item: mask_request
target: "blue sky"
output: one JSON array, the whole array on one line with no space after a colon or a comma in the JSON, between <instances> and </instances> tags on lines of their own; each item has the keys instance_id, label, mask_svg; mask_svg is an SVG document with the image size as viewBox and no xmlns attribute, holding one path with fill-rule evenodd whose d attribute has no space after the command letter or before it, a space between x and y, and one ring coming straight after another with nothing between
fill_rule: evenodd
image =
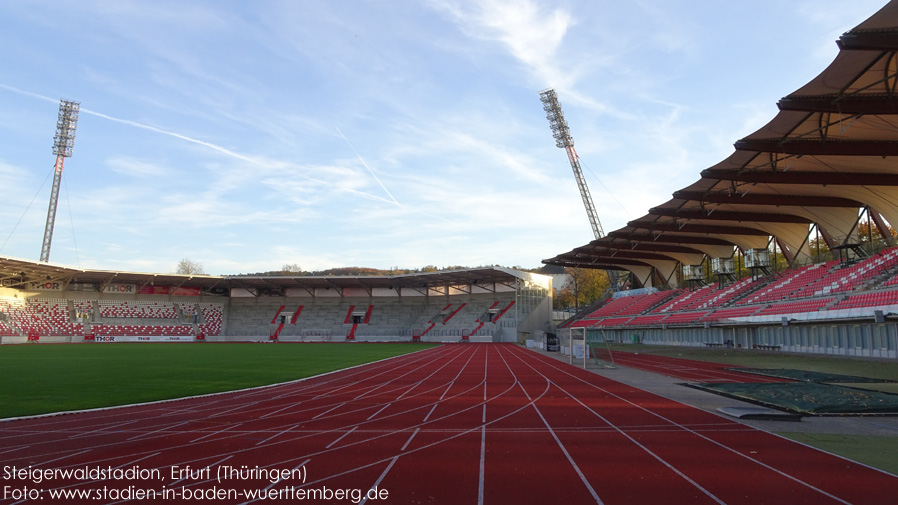
<instances>
[{"instance_id":1,"label":"blue sky","mask_svg":"<svg viewBox=\"0 0 898 505\"><path fill-rule=\"evenodd\" d=\"M66 159L50 261L75 267L171 273L183 257L201 263L210 275L276 270L289 263L310 271L340 266L419 268L428 265L538 267L543 260L591 241L592 235L565 152L555 146L537 94L546 87L557 89L605 232L618 229L699 178L699 172L732 154L733 142L759 128L776 114L775 102L816 76L837 55L836 39L885 5L885 0L757 0L737 3L706 0L606 1L423 0L419 1L32 1L0 0L0 186L0 256L39 259L55 158L51 149L59 98L82 102L73 157Z\"/></svg>"}]
</instances>

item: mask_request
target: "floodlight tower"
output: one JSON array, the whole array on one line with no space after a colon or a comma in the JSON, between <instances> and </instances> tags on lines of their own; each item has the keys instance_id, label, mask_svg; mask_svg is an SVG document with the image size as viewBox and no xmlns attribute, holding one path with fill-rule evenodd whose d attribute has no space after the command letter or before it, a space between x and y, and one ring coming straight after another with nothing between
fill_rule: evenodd
<instances>
[{"instance_id":1,"label":"floodlight tower","mask_svg":"<svg viewBox=\"0 0 898 505\"><path fill-rule=\"evenodd\" d=\"M574 148L574 143L554 89L550 88L540 92L540 98L556 142L556 146L565 149L575 176L581 195L594 235L596 239L602 238L604 233L581 169L578 156Z\"/></svg>"},{"instance_id":2,"label":"floodlight tower","mask_svg":"<svg viewBox=\"0 0 898 505\"><path fill-rule=\"evenodd\" d=\"M62 100L60 102L56 132L54 137L53 152L57 155L54 178L51 193L40 259L41 262L48 262L54 226L60 185L63 171L64 159L72 156L75 134L80 107L80 103L72 101Z\"/></svg>"},{"instance_id":3,"label":"floodlight tower","mask_svg":"<svg viewBox=\"0 0 898 505\"><path fill-rule=\"evenodd\" d=\"M592 198L585 180L568 126L563 114L555 89L550 88L540 92L540 98L554 137L557 147L565 149L576 179L583 203L592 228L595 239L603 238L605 234L593 203ZM608 274L612 289L617 292L620 287L619 274L616 270L608 270Z\"/></svg>"}]
</instances>

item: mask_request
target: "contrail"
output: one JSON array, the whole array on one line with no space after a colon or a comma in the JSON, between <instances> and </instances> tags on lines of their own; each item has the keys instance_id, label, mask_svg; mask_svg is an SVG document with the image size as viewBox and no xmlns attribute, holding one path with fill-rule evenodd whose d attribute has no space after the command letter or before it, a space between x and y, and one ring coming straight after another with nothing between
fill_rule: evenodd
<instances>
[{"instance_id":1,"label":"contrail","mask_svg":"<svg viewBox=\"0 0 898 505\"><path fill-rule=\"evenodd\" d=\"M123 124L165 135L203 146L239 160L261 166L270 167L273 163L270 161L243 155L218 145L148 125L129 120L114 117L85 108L80 108L80 112ZM56 99L35 93L23 90L4 84L0 83L0 88L16 93L52 103L59 103ZM362 197L400 205L381 183L381 185L393 201L380 196L350 189L343 190ZM295 174L310 181L325 185L329 184L325 181L317 179L304 174ZM376 176L372 172L372 176L380 183ZM370 173L370 168L365 164Z\"/></svg>"},{"instance_id":2,"label":"contrail","mask_svg":"<svg viewBox=\"0 0 898 505\"><path fill-rule=\"evenodd\" d=\"M401 207L401 205L390 192L376 175L373 171L364 160L358 152L338 127L335 126L336 129L341 136L357 156L358 158L372 176L397 206Z\"/></svg>"},{"instance_id":3,"label":"contrail","mask_svg":"<svg viewBox=\"0 0 898 505\"><path fill-rule=\"evenodd\" d=\"M0 84L0 88L20 94L28 96L42 100L47 101L54 103L58 103L60 101L42 95L31 92L26 91L10 86L4 84Z\"/></svg>"},{"instance_id":4,"label":"contrail","mask_svg":"<svg viewBox=\"0 0 898 505\"><path fill-rule=\"evenodd\" d=\"M92 115L116 122L170 136L193 143L204 146L240 160L259 165L268 165L261 160L240 154L217 145L204 141L192 138L179 134L129 120L121 119L106 115L89 109L81 108L80 112Z\"/></svg>"},{"instance_id":5,"label":"contrail","mask_svg":"<svg viewBox=\"0 0 898 505\"><path fill-rule=\"evenodd\" d=\"M170 136L193 143L204 146L240 160L259 165L268 165L261 160L243 155L214 144L200 140L191 138L183 135L133 121L117 118L82 107L79 112L99 117L112 121ZM39 94L23 90L4 84L0 84L1 88L17 93L53 103L58 103L58 100Z\"/></svg>"}]
</instances>

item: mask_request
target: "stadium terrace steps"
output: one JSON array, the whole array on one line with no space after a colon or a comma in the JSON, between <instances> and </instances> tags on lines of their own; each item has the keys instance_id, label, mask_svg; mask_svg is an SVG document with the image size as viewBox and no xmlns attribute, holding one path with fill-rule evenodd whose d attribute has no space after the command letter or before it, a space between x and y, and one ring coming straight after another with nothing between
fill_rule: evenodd
<instances>
[{"instance_id":1,"label":"stadium terrace steps","mask_svg":"<svg viewBox=\"0 0 898 505\"><path fill-rule=\"evenodd\" d=\"M623 317L617 317L607 318L601 319L595 322L593 326L600 327L605 327L622 326L627 324L633 317L625 316Z\"/></svg>"},{"instance_id":2,"label":"stadium terrace steps","mask_svg":"<svg viewBox=\"0 0 898 505\"><path fill-rule=\"evenodd\" d=\"M620 316L632 316L640 314L657 306L677 293L670 291L658 291L642 296L631 296L622 298L635 298L628 305L613 313L607 315Z\"/></svg>"},{"instance_id":3,"label":"stadium terrace steps","mask_svg":"<svg viewBox=\"0 0 898 505\"><path fill-rule=\"evenodd\" d=\"M304 305L299 305L297 309L294 312L291 318L290 323L291 324L296 324L297 321L300 316L302 311L304 307Z\"/></svg>"},{"instance_id":4,"label":"stadium terrace steps","mask_svg":"<svg viewBox=\"0 0 898 505\"><path fill-rule=\"evenodd\" d=\"M665 304L654 311L657 313L671 313L688 311L697 308L711 298L717 295L717 284L715 283L693 291L684 291L678 296L671 300L669 304Z\"/></svg>"},{"instance_id":5,"label":"stadium terrace steps","mask_svg":"<svg viewBox=\"0 0 898 505\"><path fill-rule=\"evenodd\" d=\"M714 322L736 317L743 317L753 315L764 308L761 306L757 305L755 306L746 306L730 308L719 309L709 313L700 320L702 322Z\"/></svg>"},{"instance_id":6,"label":"stadium terrace steps","mask_svg":"<svg viewBox=\"0 0 898 505\"><path fill-rule=\"evenodd\" d=\"M270 321L281 305L286 305L280 314L286 317L286 323L278 335L280 341L343 340L350 334L357 340L390 338L411 340L415 334L427 341L460 340L463 333L478 329L477 335L490 341L500 330L518 325L513 310L515 303L513 292L500 294L462 296L448 304L445 297L412 297L376 299L374 304L369 297L345 298L314 298L300 297L283 299L279 302L265 303L264 299L232 300L226 323L228 336L271 336L276 329ZM301 315L293 323L291 316L302 305ZM259 312L267 313L265 320L259 320ZM353 332L352 324L357 324Z\"/></svg>"},{"instance_id":7,"label":"stadium terrace steps","mask_svg":"<svg viewBox=\"0 0 898 505\"><path fill-rule=\"evenodd\" d=\"M816 282L825 275L834 262L829 262L803 267L792 273L782 275L777 279L766 287L759 290L754 295L746 300L746 303L758 303L781 300L812 283Z\"/></svg>"},{"instance_id":8,"label":"stadium terrace steps","mask_svg":"<svg viewBox=\"0 0 898 505\"><path fill-rule=\"evenodd\" d=\"M634 327L641 326L648 326L661 324L670 314L655 314L653 315L647 315L637 316L628 321L625 325Z\"/></svg>"},{"instance_id":9,"label":"stadium terrace steps","mask_svg":"<svg viewBox=\"0 0 898 505\"><path fill-rule=\"evenodd\" d=\"M664 320L664 324L668 325L687 324L695 324L700 322L710 311L696 311L694 312L683 312L671 314Z\"/></svg>"},{"instance_id":10,"label":"stadium terrace steps","mask_svg":"<svg viewBox=\"0 0 898 505\"><path fill-rule=\"evenodd\" d=\"M709 297L696 307L698 309L714 309L718 307L723 307L736 300L747 292L757 288L758 284L751 278L748 278L730 285L720 290L718 294Z\"/></svg>"},{"instance_id":11,"label":"stadium terrace steps","mask_svg":"<svg viewBox=\"0 0 898 505\"><path fill-rule=\"evenodd\" d=\"M461 310L467 305L466 303L462 303L454 310L447 316L446 316L442 322L444 325L448 323L451 319L455 317L458 313ZM447 308L452 306L451 305L447 307Z\"/></svg>"}]
</instances>

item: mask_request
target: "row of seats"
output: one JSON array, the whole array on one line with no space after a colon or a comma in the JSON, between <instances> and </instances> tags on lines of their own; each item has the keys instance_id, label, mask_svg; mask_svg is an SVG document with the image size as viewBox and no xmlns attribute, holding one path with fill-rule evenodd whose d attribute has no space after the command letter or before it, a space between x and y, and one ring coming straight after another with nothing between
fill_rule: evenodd
<instances>
[{"instance_id":1,"label":"row of seats","mask_svg":"<svg viewBox=\"0 0 898 505\"><path fill-rule=\"evenodd\" d=\"M194 329L192 325L118 325L96 324L91 326L94 335L99 337L108 336L190 336L194 335Z\"/></svg>"},{"instance_id":2,"label":"row of seats","mask_svg":"<svg viewBox=\"0 0 898 505\"><path fill-rule=\"evenodd\" d=\"M797 298L802 297L818 296L827 294L849 292L863 285L879 273L892 269L898 264L898 249L889 249L848 267L834 269L826 276L796 292L793 296Z\"/></svg>"},{"instance_id":3,"label":"row of seats","mask_svg":"<svg viewBox=\"0 0 898 505\"><path fill-rule=\"evenodd\" d=\"M780 273L768 281L745 279L722 289L715 284L695 290L671 290L666 300L657 293L616 298L609 301L583 318L569 323L570 327L599 327L692 324L723 321L730 318L806 312L892 305L898 305L898 290L880 290L873 292L856 294L838 302L836 296L821 296L865 286L877 276L898 266L898 248L893 248L847 267L841 267L837 260ZM898 285L898 275L881 285L886 288ZM640 312L630 311L631 306L648 308Z\"/></svg>"},{"instance_id":4,"label":"row of seats","mask_svg":"<svg viewBox=\"0 0 898 505\"><path fill-rule=\"evenodd\" d=\"M173 302L123 301L80 299L31 298L26 300L14 297L2 297L0 301L0 314L6 314L5 321L0 320L0 336L38 335L43 336L84 336L86 327L79 318L85 317L89 320L95 305L103 309L111 309L111 313L117 315L107 317L132 317L170 319L178 316ZM207 303L195 304L179 303L180 308L190 314L202 313L202 324L197 325L196 331L205 335L216 336L221 334L223 311L223 304ZM148 335L192 335L194 330L192 325L104 325L98 322L91 325L94 333L105 329L118 327L123 329L115 334L133 334L143 331ZM138 316L122 316L122 314L142 314Z\"/></svg>"},{"instance_id":5,"label":"row of seats","mask_svg":"<svg viewBox=\"0 0 898 505\"><path fill-rule=\"evenodd\" d=\"M33 304L17 298L7 298L0 301L0 312L6 313L8 320L8 325L12 328L19 330L26 335L35 334L50 334L52 330L52 326L42 316L39 312L39 308Z\"/></svg>"},{"instance_id":6,"label":"row of seats","mask_svg":"<svg viewBox=\"0 0 898 505\"><path fill-rule=\"evenodd\" d=\"M621 316L639 314L657 305L670 297L673 293L666 291L657 292L642 296L638 296L624 297L627 298L635 298L628 306L614 314Z\"/></svg>"},{"instance_id":7,"label":"row of seats","mask_svg":"<svg viewBox=\"0 0 898 505\"><path fill-rule=\"evenodd\" d=\"M778 314L809 312L813 312L824 308L835 300L835 298L830 297L819 299L810 299L791 302L789 301L773 304L760 310L757 315Z\"/></svg>"},{"instance_id":8,"label":"row of seats","mask_svg":"<svg viewBox=\"0 0 898 505\"><path fill-rule=\"evenodd\" d=\"M731 301L739 297L747 291L755 287L755 279L748 278L731 285L721 290L719 294L707 297L697 308L702 309L713 308L727 305Z\"/></svg>"},{"instance_id":9,"label":"row of seats","mask_svg":"<svg viewBox=\"0 0 898 505\"><path fill-rule=\"evenodd\" d=\"M830 269L839 264L836 260L830 262L817 264L801 268L796 271L779 275L777 279L766 287L759 290L745 300L746 303L759 303L771 301L777 301L789 297L799 290L816 283L830 272Z\"/></svg>"},{"instance_id":10,"label":"row of seats","mask_svg":"<svg viewBox=\"0 0 898 505\"><path fill-rule=\"evenodd\" d=\"M719 309L707 314L702 319L702 321L718 321L735 317L743 317L753 315L760 310L762 310L762 306L742 306L744 307L739 307Z\"/></svg>"},{"instance_id":11,"label":"row of seats","mask_svg":"<svg viewBox=\"0 0 898 505\"><path fill-rule=\"evenodd\" d=\"M584 318L571 323L569 327L593 327L638 326L688 324L707 322L714 322L737 317L813 312L823 309L834 310L864 307L872 307L892 305L898 305L898 289L853 295L835 304L836 297L818 298L758 305L722 308L710 311L694 311L640 315L634 317Z\"/></svg>"},{"instance_id":12,"label":"row of seats","mask_svg":"<svg viewBox=\"0 0 898 505\"><path fill-rule=\"evenodd\" d=\"M0 321L0 336L17 336L18 332L13 328L2 321Z\"/></svg>"},{"instance_id":13,"label":"row of seats","mask_svg":"<svg viewBox=\"0 0 898 505\"><path fill-rule=\"evenodd\" d=\"M100 317L109 318L143 318L166 319L173 319L179 317L173 303L168 302L120 301L101 300L99 303Z\"/></svg>"},{"instance_id":14,"label":"row of seats","mask_svg":"<svg viewBox=\"0 0 898 505\"><path fill-rule=\"evenodd\" d=\"M832 309L844 309L862 307L877 306L894 305L898 304L898 290L890 290L892 291L871 292L855 294L850 296L836 304Z\"/></svg>"},{"instance_id":15,"label":"row of seats","mask_svg":"<svg viewBox=\"0 0 898 505\"><path fill-rule=\"evenodd\" d=\"M667 313L684 312L705 309L726 304L754 286L754 279L747 278L719 290L716 283L693 291L681 290L667 303L651 311L653 313Z\"/></svg>"},{"instance_id":16,"label":"row of seats","mask_svg":"<svg viewBox=\"0 0 898 505\"><path fill-rule=\"evenodd\" d=\"M201 303L196 305L202 315L203 323L198 325L198 332L207 336L218 336L221 332L223 313L222 305L210 303Z\"/></svg>"}]
</instances>

